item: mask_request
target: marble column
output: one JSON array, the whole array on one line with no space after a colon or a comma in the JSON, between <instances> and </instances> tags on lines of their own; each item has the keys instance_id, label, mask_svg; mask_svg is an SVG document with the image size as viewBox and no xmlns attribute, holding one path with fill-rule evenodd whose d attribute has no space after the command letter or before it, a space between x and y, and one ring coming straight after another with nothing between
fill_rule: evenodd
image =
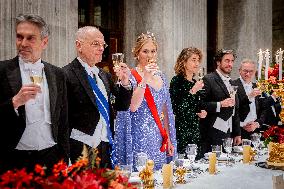
<instances>
[{"instance_id":1,"label":"marble column","mask_svg":"<svg viewBox=\"0 0 284 189\"><path fill-rule=\"evenodd\" d=\"M36 14L44 18L48 25L51 32L49 40L48 48L44 52L42 59L51 63L57 66L61 67L67 64L76 56L75 49L75 33L78 27L78 1L76 0L5 0L1 0L0 3L0 59L2 60L9 59L16 56L15 37L15 17L19 14L25 14L29 13Z\"/></svg>"},{"instance_id":2,"label":"marble column","mask_svg":"<svg viewBox=\"0 0 284 189\"><path fill-rule=\"evenodd\" d=\"M126 60L130 65L135 66L135 62L131 53L131 51L135 43L136 37L143 32L149 31L155 33L158 43L158 64L162 71L167 75L168 79L171 79L174 74L174 65L178 55L183 48L194 46L202 49L204 56L203 62L206 62L207 25L206 0L178 0L180 1L172 0L146 0L142 1L138 0L125 0L125 45L124 49L126 56Z\"/></svg>"},{"instance_id":3,"label":"marble column","mask_svg":"<svg viewBox=\"0 0 284 189\"><path fill-rule=\"evenodd\" d=\"M259 49L272 49L272 1L262 0L242 0L238 1L232 0L218 0L218 48L230 49L234 49L237 53L237 57L234 68L232 74L232 78L235 78L239 76L238 70L240 63L242 59L247 58L257 61L257 53Z\"/></svg>"}]
</instances>

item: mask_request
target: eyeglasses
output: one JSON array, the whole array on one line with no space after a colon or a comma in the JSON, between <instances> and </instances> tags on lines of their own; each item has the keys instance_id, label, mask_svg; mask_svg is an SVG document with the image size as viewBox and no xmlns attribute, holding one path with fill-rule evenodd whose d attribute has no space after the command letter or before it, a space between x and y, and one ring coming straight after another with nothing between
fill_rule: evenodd
<instances>
[{"instance_id":1,"label":"eyeglasses","mask_svg":"<svg viewBox=\"0 0 284 189\"><path fill-rule=\"evenodd\" d=\"M91 46L97 48L104 47L102 48L106 48L109 46L104 42L101 43L97 41L93 41L92 43L87 43ZM80 41L78 42L84 43L84 41Z\"/></svg>"},{"instance_id":2,"label":"eyeglasses","mask_svg":"<svg viewBox=\"0 0 284 189\"><path fill-rule=\"evenodd\" d=\"M251 74L255 71L253 70L240 70L246 74L248 73Z\"/></svg>"}]
</instances>

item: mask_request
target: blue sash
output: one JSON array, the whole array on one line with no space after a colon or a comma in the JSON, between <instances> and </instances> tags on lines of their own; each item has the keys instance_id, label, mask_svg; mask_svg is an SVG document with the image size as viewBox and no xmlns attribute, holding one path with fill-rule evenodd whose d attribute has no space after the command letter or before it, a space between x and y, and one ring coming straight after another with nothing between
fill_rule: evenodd
<instances>
[{"instance_id":1,"label":"blue sash","mask_svg":"<svg viewBox=\"0 0 284 189\"><path fill-rule=\"evenodd\" d=\"M114 169L114 167L117 163L117 159L115 156L115 146L113 141L112 134L110 127L110 119L109 114L110 116L109 110L110 110L108 101L107 100L98 87L94 79L89 75L88 74L88 79L93 91L95 94L95 98L98 109L100 113L104 119L107 125L106 124L107 130L107 136L111 147L111 151L110 153L112 166Z\"/></svg>"}]
</instances>

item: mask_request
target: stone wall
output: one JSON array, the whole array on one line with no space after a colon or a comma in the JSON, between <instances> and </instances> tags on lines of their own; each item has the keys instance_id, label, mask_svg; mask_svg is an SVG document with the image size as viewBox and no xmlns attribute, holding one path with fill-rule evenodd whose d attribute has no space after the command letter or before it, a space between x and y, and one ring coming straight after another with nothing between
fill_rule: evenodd
<instances>
[{"instance_id":1,"label":"stone wall","mask_svg":"<svg viewBox=\"0 0 284 189\"><path fill-rule=\"evenodd\" d=\"M47 61L53 64L61 67L65 65L69 62L76 56L75 49L75 33L78 27L78 0L1 0L0 3L0 59L1 60L9 59L16 56L15 35L15 17L19 14L31 13L36 14L44 18L49 25L51 32L48 48L44 51L43 60Z\"/></svg>"},{"instance_id":2,"label":"stone wall","mask_svg":"<svg viewBox=\"0 0 284 189\"><path fill-rule=\"evenodd\" d=\"M126 56L126 62L132 66L135 66L135 62L131 53L131 49L133 48L137 36L143 32L149 31L155 33L158 43L158 64L162 71L167 75L168 79L171 79L174 74L174 65L178 55L183 48L194 46L203 50L204 56L203 62L205 62L206 58L207 28L207 23L206 0L150 0L146 0L142 1L138 0L125 0L125 45L124 49ZM204 67L205 63L203 63Z\"/></svg>"}]
</instances>

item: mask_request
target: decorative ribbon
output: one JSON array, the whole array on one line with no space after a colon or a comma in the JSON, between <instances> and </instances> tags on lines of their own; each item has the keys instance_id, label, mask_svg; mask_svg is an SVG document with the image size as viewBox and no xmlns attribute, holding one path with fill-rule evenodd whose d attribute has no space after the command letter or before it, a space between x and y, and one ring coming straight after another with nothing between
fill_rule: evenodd
<instances>
[{"instance_id":1,"label":"decorative ribbon","mask_svg":"<svg viewBox=\"0 0 284 189\"><path fill-rule=\"evenodd\" d=\"M156 105L154 101L154 99L151 93L150 89L147 84L146 87L144 95L145 98L149 108L156 123L160 131L160 133L162 137L162 145L160 149L161 152L165 152L167 150L168 146L168 136L166 130L162 125L162 123L159 117L159 116ZM135 79L136 79L137 83L140 83L142 79L142 78L138 73L136 70L132 69L131 72Z\"/></svg>"},{"instance_id":2,"label":"decorative ribbon","mask_svg":"<svg viewBox=\"0 0 284 189\"><path fill-rule=\"evenodd\" d=\"M95 94L95 98L98 109L105 121L107 125L106 124L107 130L107 135L111 149L110 155L111 157L111 161L113 168L114 168L117 163L117 160L115 156L115 146L113 141L112 134L110 127L109 109L109 105L107 100L98 87L94 79L89 75L88 74L88 79L91 86Z\"/></svg>"}]
</instances>

